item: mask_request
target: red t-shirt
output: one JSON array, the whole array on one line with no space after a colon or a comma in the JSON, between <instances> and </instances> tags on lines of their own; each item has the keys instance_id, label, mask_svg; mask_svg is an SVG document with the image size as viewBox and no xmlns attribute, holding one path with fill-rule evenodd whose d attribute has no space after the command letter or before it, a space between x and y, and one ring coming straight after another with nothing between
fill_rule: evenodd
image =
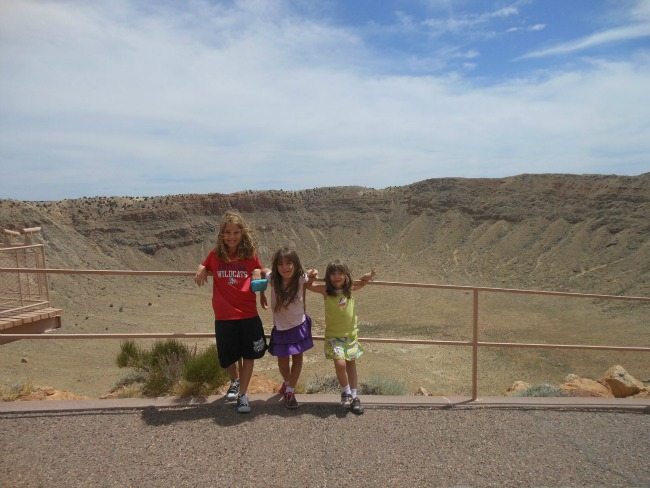
<instances>
[{"instance_id":1,"label":"red t-shirt","mask_svg":"<svg viewBox=\"0 0 650 488\"><path fill-rule=\"evenodd\" d=\"M256 294L252 292L250 288L252 270L263 268L257 256L247 259L224 262L217 255L213 249L202 263L213 275L213 285L212 306L217 320L236 320L250 318L257 316L256 299Z\"/></svg>"}]
</instances>

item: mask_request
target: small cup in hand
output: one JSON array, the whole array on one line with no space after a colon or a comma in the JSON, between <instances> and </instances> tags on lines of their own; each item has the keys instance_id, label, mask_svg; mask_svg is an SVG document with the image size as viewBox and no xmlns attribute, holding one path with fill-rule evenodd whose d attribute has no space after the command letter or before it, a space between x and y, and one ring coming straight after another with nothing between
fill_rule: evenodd
<instances>
[{"instance_id":1,"label":"small cup in hand","mask_svg":"<svg viewBox=\"0 0 650 488\"><path fill-rule=\"evenodd\" d=\"M254 292L260 292L265 291L267 287L268 281L267 279L258 279L256 280L251 280L251 291Z\"/></svg>"}]
</instances>

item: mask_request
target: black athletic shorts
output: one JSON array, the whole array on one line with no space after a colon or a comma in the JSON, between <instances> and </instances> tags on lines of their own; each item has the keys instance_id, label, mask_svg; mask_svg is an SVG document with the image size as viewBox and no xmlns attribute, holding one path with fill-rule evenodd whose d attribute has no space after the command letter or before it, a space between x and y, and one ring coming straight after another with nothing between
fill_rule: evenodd
<instances>
[{"instance_id":1,"label":"black athletic shorts","mask_svg":"<svg viewBox=\"0 0 650 488\"><path fill-rule=\"evenodd\" d=\"M226 368L237 361L241 358L248 359L258 359L264 356L267 346L262 323L259 315L251 318L236 320L215 320L215 332L217 349L219 362L222 368Z\"/></svg>"}]
</instances>

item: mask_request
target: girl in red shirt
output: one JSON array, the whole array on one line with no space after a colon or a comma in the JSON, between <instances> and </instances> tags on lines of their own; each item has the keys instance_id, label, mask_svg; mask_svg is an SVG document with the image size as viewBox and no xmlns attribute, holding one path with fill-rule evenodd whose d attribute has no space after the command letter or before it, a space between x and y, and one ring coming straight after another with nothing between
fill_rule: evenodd
<instances>
[{"instance_id":1,"label":"girl in red shirt","mask_svg":"<svg viewBox=\"0 0 650 488\"><path fill-rule=\"evenodd\" d=\"M226 396L228 400L237 400L236 409L238 413L249 413L250 409L247 392L254 365L254 360L262 357L265 353L267 346L262 323L257 311L256 296L249 288L254 270L259 274L263 268L257 254L257 248L254 236L244 219L238 213L229 211L225 214L219 230L216 246L199 266L194 278L197 285L201 286L207 282L208 271L213 275L213 284L212 305L215 315L215 333L218 356L221 367L226 369L231 379L231 384ZM266 297L261 293L260 298L262 306L266 308ZM238 375L237 363L243 357Z\"/></svg>"}]
</instances>

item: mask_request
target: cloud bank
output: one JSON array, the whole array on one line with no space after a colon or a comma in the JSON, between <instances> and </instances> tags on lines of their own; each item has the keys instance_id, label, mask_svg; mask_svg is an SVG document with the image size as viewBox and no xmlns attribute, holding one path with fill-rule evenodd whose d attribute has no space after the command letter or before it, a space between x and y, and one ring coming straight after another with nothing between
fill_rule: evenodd
<instances>
[{"instance_id":1,"label":"cloud bank","mask_svg":"<svg viewBox=\"0 0 650 488\"><path fill-rule=\"evenodd\" d=\"M297 12L290 3L247 1L228 3L201 2L146 4L124 1L94 3L7 1L0 6L0 198L53 199L86 195L153 195L173 193L231 192L247 189L296 189L335 185L392 186L438 176L491 177L540 172L640 174L650 168L650 111L646 103L650 81L650 55L642 48L621 59L591 57L552 69L531 70L525 77L484 84L453 71L414 75L386 69L386 61L357 30ZM529 53L528 58L572 51L629 33L624 27L561 46ZM481 52L465 48L465 57L479 63ZM492 17L517 15L516 11L504 9ZM487 17L474 17L474 22L487 23Z\"/></svg>"}]
</instances>

